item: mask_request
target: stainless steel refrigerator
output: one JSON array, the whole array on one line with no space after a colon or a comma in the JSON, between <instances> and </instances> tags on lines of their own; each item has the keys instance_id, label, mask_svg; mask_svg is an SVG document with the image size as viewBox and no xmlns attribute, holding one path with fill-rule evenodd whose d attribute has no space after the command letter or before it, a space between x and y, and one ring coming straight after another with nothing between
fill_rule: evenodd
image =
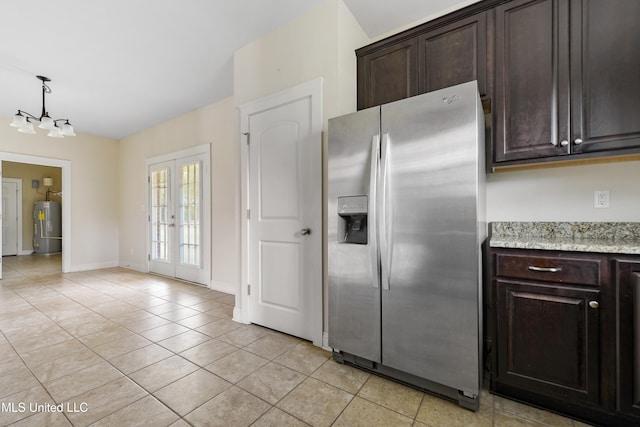
<instances>
[{"instance_id":1,"label":"stainless steel refrigerator","mask_svg":"<svg viewBox=\"0 0 640 427\"><path fill-rule=\"evenodd\" d=\"M336 361L352 364L458 401L461 406L477 411L481 384L482 303L481 298L481 246L486 236L484 212L484 119L476 82L470 82L357 112L329 120L328 147L328 223L329 343Z\"/></svg>"}]
</instances>

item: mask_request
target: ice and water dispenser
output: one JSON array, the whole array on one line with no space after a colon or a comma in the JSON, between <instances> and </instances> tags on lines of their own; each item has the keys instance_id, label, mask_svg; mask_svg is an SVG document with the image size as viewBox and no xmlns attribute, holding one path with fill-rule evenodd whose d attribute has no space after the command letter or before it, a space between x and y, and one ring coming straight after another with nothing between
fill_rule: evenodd
<instances>
[{"instance_id":1,"label":"ice and water dispenser","mask_svg":"<svg viewBox=\"0 0 640 427\"><path fill-rule=\"evenodd\" d=\"M367 244L367 234L368 197L363 195L358 196L346 196L338 197L338 201L337 206L339 219L338 223L337 238L340 243L363 244Z\"/></svg>"}]
</instances>

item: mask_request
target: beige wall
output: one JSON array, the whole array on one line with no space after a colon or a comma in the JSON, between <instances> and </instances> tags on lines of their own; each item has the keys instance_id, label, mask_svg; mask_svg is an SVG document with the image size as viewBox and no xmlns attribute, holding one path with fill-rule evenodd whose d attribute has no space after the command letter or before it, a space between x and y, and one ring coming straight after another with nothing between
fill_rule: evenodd
<instances>
[{"instance_id":1,"label":"beige wall","mask_svg":"<svg viewBox=\"0 0 640 427\"><path fill-rule=\"evenodd\" d=\"M21 134L8 125L9 119L0 119L0 155L6 153L68 161L71 163L71 230L65 238L69 238L71 246L70 261L71 271L76 271L115 266L118 261L118 184L119 178L117 160L118 142L113 140L79 133L78 136L61 139L48 138L42 131L35 135ZM62 203L68 200L63 196Z\"/></svg>"},{"instance_id":2,"label":"beige wall","mask_svg":"<svg viewBox=\"0 0 640 427\"><path fill-rule=\"evenodd\" d=\"M146 182L145 159L211 142L212 196L212 284L215 289L237 289L240 285L240 214L239 187L240 167L239 130L237 106L273 93L319 77L324 78L323 111L325 132L328 118L355 110L356 72L354 48L367 43L366 36L341 0L329 0L318 8L239 50L235 55L234 96L163 123L120 141L118 161L120 174L119 195L119 265L141 270L146 269Z\"/></svg>"},{"instance_id":3,"label":"beige wall","mask_svg":"<svg viewBox=\"0 0 640 427\"><path fill-rule=\"evenodd\" d=\"M212 280L214 288L220 289L235 288L239 281L239 161L237 113L232 98L228 98L173 119L124 139L120 143L119 158L120 186L119 241L120 265L146 271L146 230L147 176L145 160L203 144L210 144L211 148L212 254Z\"/></svg>"},{"instance_id":4,"label":"beige wall","mask_svg":"<svg viewBox=\"0 0 640 427\"><path fill-rule=\"evenodd\" d=\"M368 43L367 37L349 10L341 0L328 0L317 8L238 50L234 57L234 97L237 106L311 80L319 77L323 77L323 189L326 187L326 162L327 128L328 119L356 110L356 59L354 50ZM327 292L326 241L323 241L323 275L324 279L323 298L327 302ZM326 194L323 190L323 224L326 229ZM324 303L324 329L327 329L327 307Z\"/></svg>"},{"instance_id":5,"label":"beige wall","mask_svg":"<svg viewBox=\"0 0 640 427\"><path fill-rule=\"evenodd\" d=\"M34 228L33 213L33 205L35 201L39 201L46 200L46 194L47 188L43 186L43 177L49 177L53 179L53 186L49 189L53 192L61 192L62 184L61 168L20 163L10 162L2 162L2 177L22 179L22 228L23 252L33 252L33 233ZM40 187L37 189L32 188L32 180L38 180ZM50 200L62 202L61 198L51 194Z\"/></svg>"},{"instance_id":6,"label":"beige wall","mask_svg":"<svg viewBox=\"0 0 640 427\"><path fill-rule=\"evenodd\" d=\"M564 166L532 170L500 172L487 175L487 221L640 221L640 161L621 162L574 166ZM594 190L610 190L610 209L594 208Z\"/></svg>"},{"instance_id":7,"label":"beige wall","mask_svg":"<svg viewBox=\"0 0 640 427\"><path fill-rule=\"evenodd\" d=\"M240 105L311 80L321 76L324 80L323 114L326 130L326 119L355 110L356 92L356 71L355 48L367 43L368 39L349 10L341 0L328 0L317 8L238 50L234 56L234 97L236 105Z\"/></svg>"}]
</instances>

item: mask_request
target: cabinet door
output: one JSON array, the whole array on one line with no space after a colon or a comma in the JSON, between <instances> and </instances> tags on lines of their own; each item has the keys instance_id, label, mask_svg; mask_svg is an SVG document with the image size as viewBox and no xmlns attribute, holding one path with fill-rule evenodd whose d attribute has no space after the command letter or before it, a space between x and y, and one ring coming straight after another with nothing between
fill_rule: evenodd
<instances>
[{"instance_id":1,"label":"cabinet door","mask_svg":"<svg viewBox=\"0 0 640 427\"><path fill-rule=\"evenodd\" d=\"M599 290L524 282L497 279L495 283L497 320L497 376L500 383L529 390L546 396L577 401L595 403L599 401L600 380L599 369L599 308L590 308L590 302L599 302Z\"/></svg>"},{"instance_id":2,"label":"cabinet door","mask_svg":"<svg viewBox=\"0 0 640 427\"><path fill-rule=\"evenodd\" d=\"M487 56L486 51L487 42L486 29L486 13L482 13L426 33L418 37L419 89L420 93L428 92L470 81L477 80L480 96L486 95Z\"/></svg>"},{"instance_id":3,"label":"cabinet door","mask_svg":"<svg viewBox=\"0 0 640 427\"><path fill-rule=\"evenodd\" d=\"M629 415L640 417L640 261L616 262L616 292L618 299L616 318L617 336L617 356L618 374L617 382L618 410Z\"/></svg>"},{"instance_id":4,"label":"cabinet door","mask_svg":"<svg viewBox=\"0 0 640 427\"><path fill-rule=\"evenodd\" d=\"M569 153L568 140L563 147L559 135L568 135L569 112L568 107L568 3L563 0L516 0L496 7L496 80L495 84L496 126L494 154L494 162L499 162L564 155Z\"/></svg>"},{"instance_id":5,"label":"cabinet door","mask_svg":"<svg viewBox=\"0 0 640 427\"><path fill-rule=\"evenodd\" d=\"M631 149L640 147L640 0L619 0L613 3L609 0L580 0L572 3L571 21L572 35L572 114L572 151L576 153L586 153L602 151Z\"/></svg>"},{"instance_id":6,"label":"cabinet door","mask_svg":"<svg viewBox=\"0 0 640 427\"><path fill-rule=\"evenodd\" d=\"M417 73L417 39L413 38L358 57L358 97L358 110L406 98L418 94Z\"/></svg>"}]
</instances>

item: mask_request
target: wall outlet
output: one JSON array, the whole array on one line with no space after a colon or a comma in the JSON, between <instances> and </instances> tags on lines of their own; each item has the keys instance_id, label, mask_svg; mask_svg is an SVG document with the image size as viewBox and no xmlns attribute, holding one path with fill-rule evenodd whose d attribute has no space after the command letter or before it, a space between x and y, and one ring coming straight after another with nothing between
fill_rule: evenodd
<instances>
[{"instance_id":1,"label":"wall outlet","mask_svg":"<svg viewBox=\"0 0 640 427\"><path fill-rule=\"evenodd\" d=\"M610 194L609 190L595 190L594 193L594 207L597 208L609 208L610 206Z\"/></svg>"}]
</instances>

